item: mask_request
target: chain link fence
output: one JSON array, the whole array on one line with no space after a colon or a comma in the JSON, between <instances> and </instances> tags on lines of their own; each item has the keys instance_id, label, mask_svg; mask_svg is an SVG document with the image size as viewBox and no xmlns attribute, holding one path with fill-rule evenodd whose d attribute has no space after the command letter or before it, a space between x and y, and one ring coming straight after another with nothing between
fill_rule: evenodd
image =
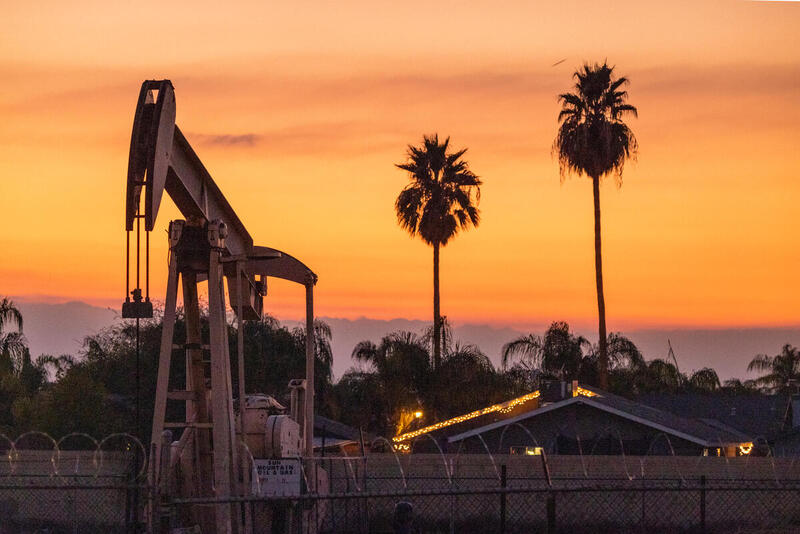
<instances>
[{"instance_id":1,"label":"chain link fence","mask_svg":"<svg viewBox=\"0 0 800 534\"><path fill-rule=\"evenodd\" d=\"M170 498L145 487L143 456L134 441L120 436L80 450L76 442L49 442L41 436L29 436L0 451L0 534L135 533L171 534L173 528L194 527L192 518L212 514L219 505L229 506L233 517L244 518L254 534L278 532L282 534L329 533L527 533L536 532L580 534L584 532L659 533L800 532L800 462L793 459L752 458L564 457L533 457L461 455L336 457L316 459L313 473L324 472L322 485L303 471L302 490L289 496L262 495L224 498ZM144 525L146 504L158 502L158 524ZM319 494L302 494L310 487L321 487Z\"/></svg>"},{"instance_id":2,"label":"chain link fence","mask_svg":"<svg viewBox=\"0 0 800 534\"><path fill-rule=\"evenodd\" d=\"M188 507L228 503L243 514L250 514L254 534L273 532L309 533L510 533L661 533L800 532L800 481L750 480L708 480L703 477L696 480L609 480L584 483L553 481L552 486L543 488L538 481L502 480L499 487L481 489L455 486L433 490L373 491L292 497L251 497L224 499L190 499L173 501L171 505L176 516L186 512Z\"/></svg>"},{"instance_id":3,"label":"chain link fence","mask_svg":"<svg viewBox=\"0 0 800 534\"><path fill-rule=\"evenodd\" d=\"M146 465L143 446L135 437L125 434L110 435L98 441L86 434L71 434L57 440L44 433L30 432L12 440L0 434L0 534L33 534L124 533L144 530L141 524L145 504L152 497L145 485Z\"/></svg>"}]
</instances>

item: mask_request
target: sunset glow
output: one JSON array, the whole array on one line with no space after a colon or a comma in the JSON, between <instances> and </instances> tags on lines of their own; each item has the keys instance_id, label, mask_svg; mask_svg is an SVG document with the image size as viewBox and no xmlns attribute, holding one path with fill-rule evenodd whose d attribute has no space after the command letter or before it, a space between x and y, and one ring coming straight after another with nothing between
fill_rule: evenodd
<instances>
[{"instance_id":1,"label":"sunset glow","mask_svg":"<svg viewBox=\"0 0 800 534\"><path fill-rule=\"evenodd\" d=\"M630 102L639 108L639 119L629 121L640 142L639 161L625 168L621 189L609 178L602 186L604 276L609 327L788 325L800 324L800 224L797 219L800 184L800 5L788 2L728 2L597 2L419 3L336 2L248 3L222 11L222 3L136 3L124 7L105 2L13 4L5 8L6 27L0 40L0 213L4 214L0 242L0 292L21 299L77 300L117 307L125 297L124 189L131 128L139 87L144 79L170 78L175 86L178 123L258 244L275 247L302 259L320 276L315 311L323 317L426 318L431 316L431 248L398 228L392 202L408 178L393 165L403 160L406 146L433 132L450 137L483 181L480 227L460 235L442 251L442 313L451 321L538 327L558 318L580 326L594 323L596 315L591 184L580 176L562 181L550 149L557 130L558 94L570 89L572 72L585 61L607 61L630 80ZM162 298L166 273L166 226L179 212L166 200L153 233L151 294ZM302 287L274 283L264 308L281 319L302 317Z\"/></svg>"}]
</instances>

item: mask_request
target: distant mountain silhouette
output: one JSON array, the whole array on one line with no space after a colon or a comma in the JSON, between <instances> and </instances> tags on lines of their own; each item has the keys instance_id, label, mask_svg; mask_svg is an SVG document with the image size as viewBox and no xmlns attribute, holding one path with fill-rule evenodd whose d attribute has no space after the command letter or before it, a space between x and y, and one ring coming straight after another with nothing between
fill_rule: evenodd
<instances>
[{"instance_id":1,"label":"distant mountain silhouette","mask_svg":"<svg viewBox=\"0 0 800 534\"><path fill-rule=\"evenodd\" d=\"M84 337L112 324L119 314L111 309L99 307L76 301L61 303L52 303L29 301L14 298L15 302L23 315L24 321L24 333L28 341L31 353L34 358L41 354L50 354L56 356L63 354L77 354Z\"/></svg>"},{"instance_id":2,"label":"distant mountain silhouette","mask_svg":"<svg viewBox=\"0 0 800 534\"><path fill-rule=\"evenodd\" d=\"M667 354L667 339L672 343L681 371L687 372L707 366L715 369L721 380L733 377L746 378L746 365L757 353L777 354L786 342L800 347L800 325L795 327L706 329L646 329L623 332L639 347L646 359L665 358ZM118 317L118 313L110 309L90 305L83 302L49 303L14 299L24 316L25 332L33 357L46 353L56 355L64 353L77 354L84 337L114 323ZM430 324L425 321L399 318L388 320L364 318L353 319L322 317L331 327L333 334L334 374L337 379L354 364L350 356L354 345L363 340L377 341L386 333L399 330L421 332ZM455 340L476 345L498 366L502 345L525 332L513 328L480 324L457 324L453 327ZM589 329L576 328L576 332L595 342L597 335ZM301 323L295 320L285 320L281 323L291 328Z\"/></svg>"}]
</instances>

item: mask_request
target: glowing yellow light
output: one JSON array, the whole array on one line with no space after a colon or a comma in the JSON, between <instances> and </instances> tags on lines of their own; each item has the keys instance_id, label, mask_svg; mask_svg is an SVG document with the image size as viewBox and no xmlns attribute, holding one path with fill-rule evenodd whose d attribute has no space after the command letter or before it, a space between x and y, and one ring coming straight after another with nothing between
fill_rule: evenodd
<instances>
[{"instance_id":1,"label":"glowing yellow light","mask_svg":"<svg viewBox=\"0 0 800 534\"><path fill-rule=\"evenodd\" d=\"M521 404L537 398L541 395L538 390L533 392L506 402L494 405L478 410L447 420L436 423L414 431L398 435L393 438L394 442L399 443L433 431L491 413L497 412L502 414L508 413ZM594 397L599 395L589 390L579 386L576 391L578 395L589 397Z\"/></svg>"},{"instance_id":2,"label":"glowing yellow light","mask_svg":"<svg viewBox=\"0 0 800 534\"><path fill-rule=\"evenodd\" d=\"M753 443L751 442L747 442L749 443L744 443L738 446L740 454L745 455L746 455L750 454L753 448Z\"/></svg>"},{"instance_id":3,"label":"glowing yellow light","mask_svg":"<svg viewBox=\"0 0 800 534\"><path fill-rule=\"evenodd\" d=\"M459 423L484 415L495 412L507 413L520 404L524 403L539 397L539 390L504 403L494 405L472 412L413 431L399 435L393 438L393 441L397 443L402 442L435 430Z\"/></svg>"},{"instance_id":4,"label":"glowing yellow light","mask_svg":"<svg viewBox=\"0 0 800 534\"><path fill-rule=\"evenodd\" d=\"M543 449L542 447L526 447L525 454L528 455L542 455Z\"/></svg>"},{"instance_id":5,"label":"glowing yellow light","mask_svg":"<svg viewBox=\"0 0 800 534\"><path fill-rule=\"evenodd\" d=\"M423 416L423 412L419 411L416 411L414 414L415 418L421 418Z\"/></svg>"}]
</instances>

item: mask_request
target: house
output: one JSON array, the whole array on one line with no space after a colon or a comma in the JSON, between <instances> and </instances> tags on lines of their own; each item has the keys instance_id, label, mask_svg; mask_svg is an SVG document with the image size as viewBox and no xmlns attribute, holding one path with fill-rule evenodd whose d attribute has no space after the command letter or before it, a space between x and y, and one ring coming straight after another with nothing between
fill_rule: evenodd
<instances>
[{"instance_id":1,"label":"house","mask_svg":"<svg viewBox=\"0 0 800 534\"><path fill-rule=\"evenodd\" d=\"M393 440L396 450L430 452L434 440L445 452L512 453L536 454L543 451L550 454L701 455L735 456L750 453L753 439L751 435L717 421L684 417L574 382L552 382L525 396L396 436ZM426 434L434 439L420 439Z\"/></svg>"},{"instance_id":2,"label":"house","mask_svg":"<svg viewBox=\"0 0 800 534\"><path fill-rule=\"evenodd\" d=\"M314 434L313 441L315 453L323 456L331 454L360 455L362 446L361 439L365 440L365 445L367 448L372 436L366 435L362 436L359 430L343 423L336 421L320 415L314 415Z\"/></svg>"},{"instance_id":3,"label":"house","mask_svg":"<svg viewBox=\"0 0 800 534\"><path fill-rule=\"evenodd\" d=\"M684 417L699 419L713 425L723 425L753 437L758 448L768 445L772 454L777 456L796 455L800 452L800 409L797 405L798 401L785 394L762 395L758 394L732 395L713 395L705 393L648 393L637 398L637 402Z\"/></svg>"}]
</instances>

